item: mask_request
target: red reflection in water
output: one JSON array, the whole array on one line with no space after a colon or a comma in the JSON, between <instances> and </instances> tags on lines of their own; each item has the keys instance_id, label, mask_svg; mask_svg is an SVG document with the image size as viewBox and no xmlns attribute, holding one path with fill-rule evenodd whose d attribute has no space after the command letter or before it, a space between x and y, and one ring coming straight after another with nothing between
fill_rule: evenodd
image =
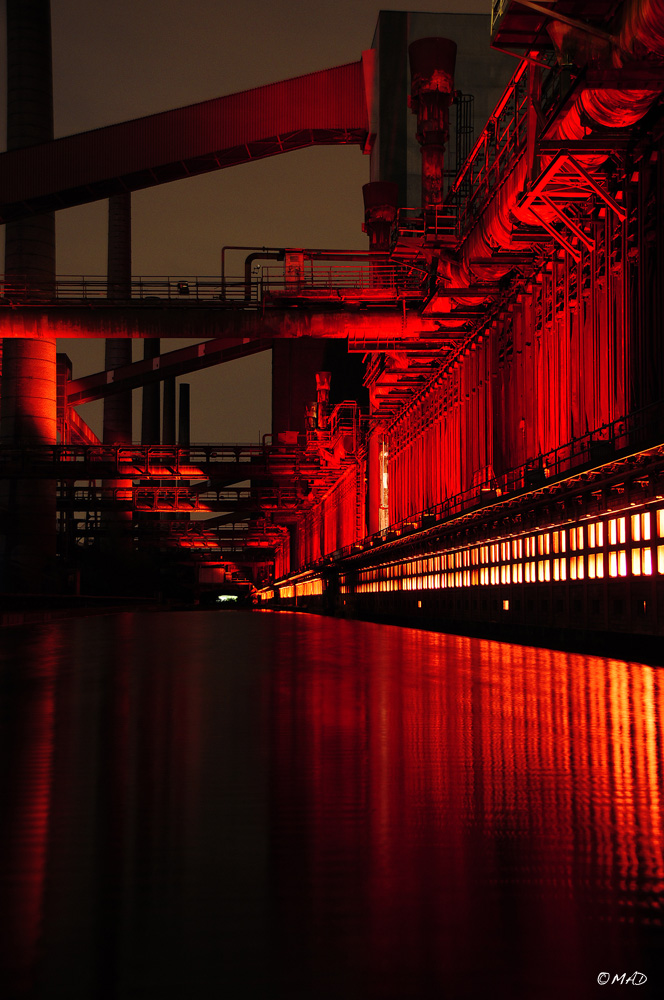
<instances>
[{"instance_id":1,"label":"red reflection in water","mask_svg":"<svg viewBox=\"0 0 664 1000\"><path fill-rule=\"evenodd\" d=\"M2 776L0 794L4 819L0 829L0 883L3 893L3 911L1 923L2 963L8 978L8 994L25 995L32 985L43 914L48 842L50 827L53 748L56 632L35 628L30 638L34 668L27 682L28 693L20 702L20 710L17 714L3 691L2 720ZM12 682L10 663L3 677L3 683Z\"/></svg>"},{"instance_id":2,"label":"red reflection in water","mask_svg":"<svg viewBox=\"0 0 664 1000\"><path fill-rule=\"evenodd\" d=\"M307 629L305 650L295 628L292 649L280 649L274 660L281 664L274 686L274 800L283 839L277 858L279 911L285 919L280 945L294 963L304 951L313 966L290 973L293 989L314 974L326 982L325 997L351 987L344 951L354 955L355 975L371 970L363 996L425 996L433 984L450 986L452 996L478 996L478 980L489 988L510 954L513 996L557 996L563 981L574 996L586 996L592 962L603 949L606 964L620 947L622 921L653 920L664 874L661 805L662 672L642 666L461 638L370 626L370 650L344 644L344 625L337 625L334 647L327 627ZM292 948L292 925L301 925L310 944ZM542 960L555 962L555 982L542 982ZM366 951L355 955L358 939Z\"/></svg>"},{"instance_id":3,"label":"red reflection in water","mask_svg":"<svg viewBox=\"0 0 664 1000\"><path fill-rule=\"evenodd\" d=\"M299 615L233 614L127 615L63 623L19 665L4 648L0 692L4 802L8 803L0 865L13 984L27 992L36 972L40 1000L213 995L368 1000L463 1000L495 995L516 1000L586 999L601 970L655 972L649 929L661 921L663 672L648 667L388 627Z\"/></svg>"}]
</instances>

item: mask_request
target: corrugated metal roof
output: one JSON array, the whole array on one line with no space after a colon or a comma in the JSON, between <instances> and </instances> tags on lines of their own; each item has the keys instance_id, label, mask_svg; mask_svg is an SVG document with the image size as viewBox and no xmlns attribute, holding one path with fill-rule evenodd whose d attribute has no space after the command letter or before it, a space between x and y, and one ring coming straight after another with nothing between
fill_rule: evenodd
<instances>
[{"instance_id":1,"label":"corrugated metal roof","mask_svg":"<svg viewBox=\"0 0 664 1000\"><path fill-rule=\"evenodd\" d=\"M363 142L368 126L362 66L360 61L216 99L0 154L0 220L4 221L31 213L94 200L120 190L131 190L308 145Z\"/></svg>"}]
</instances>

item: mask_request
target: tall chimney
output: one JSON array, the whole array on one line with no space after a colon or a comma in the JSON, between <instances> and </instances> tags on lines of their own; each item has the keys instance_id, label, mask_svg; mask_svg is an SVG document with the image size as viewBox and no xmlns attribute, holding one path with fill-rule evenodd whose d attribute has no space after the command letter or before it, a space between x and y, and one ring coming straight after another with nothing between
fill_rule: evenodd
<instances>
[{"instance_id":1,"label":"tall chimney","mask_svg":"<svg viewBox=\"0 0 664 1000\"><path fill-rule=\"evenodd\" d=\"M412 43L409 47L411 78L410 108L417 116L417 139L421 146L422 162L422 209L432 208L442 204L444 195L444 148L449 136L449 107L454 93L454 73L457 47L455 42L445 38L422 38Z\"/></svg>"}]
</instances>

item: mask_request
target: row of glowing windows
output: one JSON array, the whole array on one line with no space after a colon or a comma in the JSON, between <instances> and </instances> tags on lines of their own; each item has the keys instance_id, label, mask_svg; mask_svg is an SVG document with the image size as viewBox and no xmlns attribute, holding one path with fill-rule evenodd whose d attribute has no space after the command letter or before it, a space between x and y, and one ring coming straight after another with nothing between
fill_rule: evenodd
<instances>
[{"instance_id":1,"label":"row of glowing windows","mask_svg":"<svg viewBox=\"0 0 664 1000\"><path fill-rule=\"evenodd\" d=\"M607 575L612 578L628 576L628 555L631 556L631 573L635 576L649 576L653 574L653 553L650 547L632 549L630 554L625 550L615 550L606 554L602 552L584 555L527 561L518 564L512 563L474 569L467 569L437 573L412 574L400 577L365 579L373 570L361 575L361 581L356 588L356 593L403 590L442 589L457 587L482 586L517 583L560 582L568 580L601 579ZM664 544L657 547L657 572L664 576ZM403 567L408 568L413 563L405 563ZM348 592L348 587L344 586L341 591Z\"/></svg>"},{"instance_id":2,"label":"row of glowing windows","mask_svg":"<svg viewBox=\"0 0 664 1000\"><path fill-rule=\"evenodd\" d=\"M282 599L292 599L297 597L321 595L323 592L323 582L321 578L315 578L309 580L282 586L279 589L279 594ZM268 591L261 595L265 600L274 598L274 591ZM264 596L265 593L270 594L269 598Z\"/></svg>"},{"instance_id":3,"label":"row of glowing windows","mask_svg":"<svg viewBox=\"0 0 664 1000\"><path fill-rule=\"evenodd\" d=\"M636 546L630 550L610 548L627 544L628 529L632 544L651 540L654 526L660 538L664 537L664 508L654 511L612 518L473 547L360 572L358 591L426 589L507 583L523 583L592 579L627 576L629 559L632 576L653 575L653 548ZM656 547L657 572L664 575L664 544ZM540 557L555 554L553 559Z\"/></svg>"},{"instance_id":4,"label":"row of glowing windows","mask_svg":"<svg viewBox=\"0 0 664 1000\"><path fill-rule=\"evenodd\" d=\"M478 565L497 564L512 560L528 559L539 556L603 548L606 535L609 546L625 545L627 540L627 518L625 516L587 524L474 547L470 549L460 550L409 563L387 567L388 575L403 576L403 565L413 566L412 573L420 574L428 569L436 571L463 568ZM651 512L645 512L631 516L631 542L649 541L651 537ZM656 511L658 535L664 538L664 509Z\"/></svg>"}]
</instances>

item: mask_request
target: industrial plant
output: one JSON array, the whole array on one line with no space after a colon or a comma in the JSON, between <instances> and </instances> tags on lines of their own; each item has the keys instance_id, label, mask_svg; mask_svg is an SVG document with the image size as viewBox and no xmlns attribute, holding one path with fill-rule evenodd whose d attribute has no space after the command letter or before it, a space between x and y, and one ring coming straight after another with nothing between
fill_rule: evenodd
<instances>
[{"instance_id":1,"label":"industrial plant","mask_svg":"<svg viewBox=\"0 0 664 1000\"><path fill-rule=\"evenodd\" d=\"M10 607L121 596L204 606L240 603L415 624L451 631L482 629L534 637L664 635L664 101L664 4L659 0L494 0L490 16L380 12L373 40L355 62L55 140L53 130L48 3L9 4L8 144L0 159L0 219L6 230L5 275L0 279L1 393L0 508L2 535L0 589ZM131 268L131 198L134 191L314 145L354 144L368 157L370 181L363 187L365 248L268 246L223 247L217 275L138 279ZM259 442L203 444L191 440L188 374L264 351L272 351L272 429ZM102 279L60 278L55 271L55 212L101 199L108 199L108 272ZM103 338L105 369L78 379L57 338ZM103 399L103 434L97 435L76 408ZM141 440L132 440L132 390L142 388ZM188 337L198 343L173 350L168 340ZM132 340L143 340L143 359L132 360Z\"/></svg>"}]
</instances>

